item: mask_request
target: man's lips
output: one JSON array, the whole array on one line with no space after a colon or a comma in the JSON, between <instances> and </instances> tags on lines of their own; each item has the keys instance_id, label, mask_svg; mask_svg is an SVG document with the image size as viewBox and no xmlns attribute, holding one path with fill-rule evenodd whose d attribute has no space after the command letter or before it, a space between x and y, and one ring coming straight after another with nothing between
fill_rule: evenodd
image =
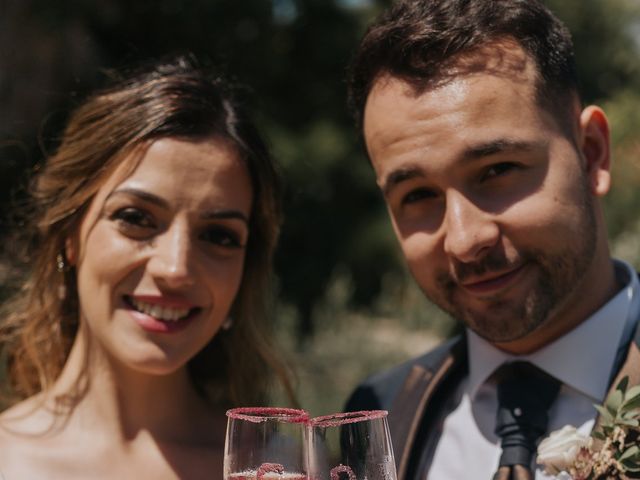
<instances>
[{"instance_id":1,"label":"man's lips","mask_svg":"<svg viewBox=\"0 0 640 480\"><path fill-rule=\"evenodd\" d=\"M490 272L480 277L470 278L459 284L462 289L475 296L482 296L495 294L514 283L515 281L525 269L526 264L520 264L514 268L501 272Z\"/></svg>"}]
</instances>

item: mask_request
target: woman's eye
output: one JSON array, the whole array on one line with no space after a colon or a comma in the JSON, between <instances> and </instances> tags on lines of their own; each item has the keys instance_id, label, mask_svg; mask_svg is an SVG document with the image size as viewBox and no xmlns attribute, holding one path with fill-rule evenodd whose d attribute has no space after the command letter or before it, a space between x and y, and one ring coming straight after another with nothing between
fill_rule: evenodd
<instances>
[{"instance_id":1,"label":"woman's eye","mask_svg":"<svg viewBox=\"0 0 640 480\"><path fill-rule=\"evenodd\" d=\"M231 248L240 248L243 246L241 240L240 235L232 230L222 227L211 227L204 231L201 237L202 239L215 245Z\"/></svg>"},{"instance_id":2,"label":"woman's eye","mask_svg":"<svg viewBox=\"0 0 640 480\"><path fill-rule=\"evenodd\" d=\"M128 207L116 211L112 216L118 223L127 228L155 228L155 224L151 215L144 211L133 207Z\"/></svg>"},{"instance_id":3,"label":"woman's eye","mask_svg":"<svg viewBox=\"0 0 640 480\"><path fill-rule=\"evenodd\" d=\"M418 202L425 199L434 198L435 194L433 191L426 188L420 188L413 190L406 194L402 199L402 204L404 205Z\"/></svg>"}]
</instances>

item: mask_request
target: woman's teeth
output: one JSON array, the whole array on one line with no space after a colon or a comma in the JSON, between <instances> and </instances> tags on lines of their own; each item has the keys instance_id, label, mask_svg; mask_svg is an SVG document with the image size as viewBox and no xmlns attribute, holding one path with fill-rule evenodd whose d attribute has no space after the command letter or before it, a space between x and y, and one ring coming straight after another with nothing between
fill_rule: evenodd
<instances>
[{"instance_id":1,"label":"woman's teeth","mask_svg":"<svg viewBox=\"0 0 640 480\"><path fill-rule=\"evenodd\" d=\"M131 298L131 303L134 308L139 311L153 317L163 321L177 321L189 315L190 309L186 308L177 308L165 307L135 300L136 299Z\"/></svg>"}]
</instances>

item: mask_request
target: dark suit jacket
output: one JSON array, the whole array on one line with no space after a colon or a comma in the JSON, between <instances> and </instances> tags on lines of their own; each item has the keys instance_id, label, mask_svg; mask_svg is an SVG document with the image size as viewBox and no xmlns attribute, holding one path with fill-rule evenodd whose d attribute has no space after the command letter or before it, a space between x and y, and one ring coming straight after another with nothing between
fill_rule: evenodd
<instances>
[{"instance_id":1,"label":"dark suit jacket","mask_svg":"<svg viewBox=\"0 0 640 480\"><path fill-rule=\"evenodd\" d=\"M351 411L377 409L389 410L388 419L397 468L398 480L424 479L440 436L442 425L446 416L452 409L452 396L460 382L467 373L467 361L466 342L462 336L458 336L425 355L407 362L386 372L372 376L357 388L347 402L346 410ZM630 377L630 385L640 384L640 324L629 347L626 356L610 388L614 388L625 375Z\"/></svg>"}]
</instances>

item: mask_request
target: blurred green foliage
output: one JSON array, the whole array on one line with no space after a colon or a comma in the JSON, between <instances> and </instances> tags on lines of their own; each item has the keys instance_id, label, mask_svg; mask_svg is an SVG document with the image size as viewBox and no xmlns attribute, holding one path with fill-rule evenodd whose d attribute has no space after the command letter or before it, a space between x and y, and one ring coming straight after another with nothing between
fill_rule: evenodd
<instances>
[{"instance_id":1,"label":"blurred green foliage","mask_svg":"<svg viewBox=\"0 0 640 480\"><path fill-rule=\"evenodd\" d=\"M276 262L281 309L279 317L281 335L303 367L300 384L306 398L314 397L313 383L336 393L323 403L334 406L362 374L415 353L415 348L405 348L402 332L388 333L387 338L398 340L394 348L372 347L381 355L374 361L365 360L368 350L364 339L356 351L351 350L358 340L394 323L409 331L434 330L439 337L449 334L451 323L426 302L405 271L380 195L346 108L345 67L367 24L390 1L376 0L79 0L0 0L0 202L3 220L11 213L11 197L45 150L52 148L70 107L104 78L103 69L116 68L144 59L187 50L215 61L252 89L251 98L259 122L283 168L287 186L285 208L286 218ZM549 4L573 31L584 100L604 105L611 118L614 149L614 187L606 202L614 252L640 267L640 188L640 54L640 3L636 0L549 0ZM334 389L331 371L349 360L353 366ZM349 341L335 343L336 334Z\"/></svg>"}]
</instances>

